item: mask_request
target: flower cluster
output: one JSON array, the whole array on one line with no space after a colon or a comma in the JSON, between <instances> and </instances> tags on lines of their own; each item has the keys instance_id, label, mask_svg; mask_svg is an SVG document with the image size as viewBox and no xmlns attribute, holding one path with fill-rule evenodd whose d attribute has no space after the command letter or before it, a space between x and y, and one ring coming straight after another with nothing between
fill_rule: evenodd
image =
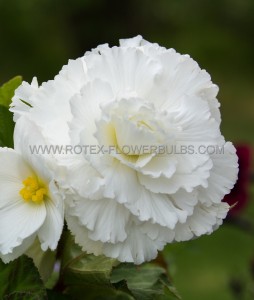
<instances>
[{"instance_id":1,"label":"flower cluster","mask_svg":"<svg viewBox=\"0 0 254 300\"><path fill-rule=\"evenodd\" d=\"M120 40L120 46L110 48L107 44L99 46L78 59L70 61L53 80L39 86L35 78L30 85L25 82L16 90L11 107L15 122L14 150L2 149L0 153L0 189L0 257L7 262L23 254L38 238L43 250L56 248L65 220L76 241L86 252L116 258L120 261L138 264L153 259L166 244L176 241L185 241L206 234L210 234L221 225L230 207L222 199L233 187L237 177L238 167L235 149L231 143L225 141L220 131L220 113L217 99L218 87L212 83L209 74L187 55L181 55L172 49L167 49L146 41L140 35L131 39ZM87 151L80 154L46 153L31 154L29 145L84 145L113 150L94 153ZM200 145L215 146L222 151L212 153L205 152L162 153L156 149L179 147L191 145L194 150Z\"/></svg>"}]
</instances>

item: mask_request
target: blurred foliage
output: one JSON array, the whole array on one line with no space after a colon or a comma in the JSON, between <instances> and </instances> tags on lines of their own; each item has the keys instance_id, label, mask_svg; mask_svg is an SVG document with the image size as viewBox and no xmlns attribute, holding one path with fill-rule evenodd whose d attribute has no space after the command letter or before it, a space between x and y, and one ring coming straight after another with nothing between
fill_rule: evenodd
<instances>
[{"instance_id":1,"label":"blurred foliage","mask_svg":"<svg viewBox=\"0 0 254 300\"><path fill-rule=\"evenodd\" d=\"M222 112L224 116L223 131L230 140L254 141L252 130L254 124L253 59L254 45L252 41L254 34L254 0L140 0L129 0L125 1L113 0L10 0L6 1L0 0L0 84L17 74L22 74L25 80L30 82L33 76L38 76L40 82L51 79L56 75L62 66L71 58L77 58L87 51L101 43L107 42L111 45L116 45L119 39L141 34L149 41L157 42L167 47L172 47L181 53L187 53L200 63L201 67L207 69L212 76L213 81L220 86L221 90L219 97L222 103Z\"/></svg>"},{"instance_id":2,"label":"blurred foliage","mask_svg":"<svg viewBox=\"0 0 254 300\"><path fill-rule=\"evenodd\" d=\"M14 92L16 88L20 85L22 81L22 77L21 76L17 76L10 80L2 86L0 86L0 147L8 147L13 148L13 134L14 128L13 115L9 110L9 106L11 102L12 97L14 96Z\"/></svg>"},{"instance_id":3,"label":"blurred foliage","mask_svg":"<svg viewBox=\"0 0 254 300\"><path fill-rule=\"evenodd\" d=\"M76 58L101 43L118 44L118 39L130 37L140 34L149 41L156 42L167 47L172 47L181 53L188 53L205 69L211 74L213 82L219 85L220 89L219 99L222 104L222 130L227 139L238 142L254 143L254 78L253 74L254 64L253 56L254 48L253 40L254 32L254 0L130 0L123 1L115 0L7 0L0 0L0 84L21 73L25 80L30 82L33 76L37 76L40 82L53 78L69 58ZM165 252L170 272L183 299L208 300L253 299L254 281L253 269L254 249L254 239L253 234L226 224L210 237L205 236L191 242L169 245ZM250 201L243 217L254 218L254 204Z\"/></svg>"},{"instance_id":4,"label":"blurred foliage","mask_svg":"<svg viewBox=\"0 0 254 300\"><path fill-rule=\"evenodd\" d=\"M21 76L17 76L15 77L7 82L8 83L3 84L3 86L0 86L0 105L4 106L8 108L11 102L12 97L14 96L14 92L17 87L22 83L22 78Z\"/></svg>"}]
</instances>

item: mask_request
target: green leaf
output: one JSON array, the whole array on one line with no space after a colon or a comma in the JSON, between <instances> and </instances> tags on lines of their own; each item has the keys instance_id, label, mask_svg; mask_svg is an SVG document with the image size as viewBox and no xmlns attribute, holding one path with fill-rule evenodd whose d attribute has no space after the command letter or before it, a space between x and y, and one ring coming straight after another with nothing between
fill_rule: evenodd
<instances>
[{"instance_id":1,"label":"green leaf","mask_svg":"<svg viewBox=\"0 0 254 300\"><path fill-rule=\"evenodd\" d=\"M100 285L101 284L110 285L110 276L112 268L117 264L117 261L113 259L107 258L104 256L97 256L91 255L84 253L78 245L74 243L73 237L69 234L66 239L63 256L61 273L64 274L64 278L66 283L70 284L87 283L96 284Z\"/></svg>"},{"instance_id":2,"label":"green leaf","mask_svg":"<svg viewBox=\"0 0 254 300\"><path fill-rule=\"evenodd\" d=\"M47 299L47 295L41 279L38 272L31 259L26 256L21 256L21 257L8 264L4 264L1 260L0 263L0 299L7 300L14 300L18 299L29 300L40 300Z\"/></svg>"},{"instance_id":3,"label":"green leaf","mask_svg":"<svg viewBox=\"0 0 254 300\"><path fill-rule=\"evenodd\" d=\"M111 276L111 282L115 284L115 286L119 286L119 283L126 283L123 285L124 289L128 288L137 300L141 300L168 299L181 299L177 293L175 289L170 283L167 278L166 272L163 268L156 265L152 263L147 263L140 266L136 266L132 264L124 263L126 264L121 264L114 269Z\"/></svg>"},{"instance_id":4,"label":"green leaf","mask_svg":"<svg viewBox=\"0 0 254 300\"><path fill-rule=\"evenodd\" d=\"M0 105L4 106L8 108L11 102L12 97L14 96L14 92L17 87L22 83L22 78L21 76L17 76L15 77L4 84L0 87Z\"/></svg>"},{"instance_id":5,"label":"green leaf","mask_svg":"<svg viewBox=\"0 0 254 300\"><path fill-rule=\"evenodd\" d=\"M47 282L53 273L56 260L56 251L52 251L48 249L47 251L43 251L41 248L41 244L38 238L36 238L32 245L29 248L26 252L26 255L31 258L32 258L35 265L38 270L39 273L42 280L47 288L48 288ZM56 279L55 282L57 281Z\"/></svg>"},{"instance_id":6,"label":"green leaf","mask_svg":"<svg viewBox=\"0 0 254 300\"><path fill-rule=\"evenodd\" d=\"M118 299L125 300L170 300L181 299L178 295L175 289L169 282L165 269L155 264L149 263L144 264L138 267L132 264L120 264L116 260L100 256L89 255L83 252L80 247L75 244L70 234L66 233L66 237L62 240L64 245L62 256L62 265L60 279L57 286L75 299L100 300L114 300Z\"/></svg>"},{"instance_id":7,"label":"green leaf","mask_svg":"<svg viewBox=\"0 0 254 300\"><path fill-rule=\"evenodd\" d=\"M161 275L160 280L161 282L164 286L164 295L159 297L158 300L169 300L182 299L176 288L172 285L170 283L167 276L165 275Z\"/></svg>"},{"instance_id":8,"label":"green leaf","mask_svg":"<svg viewBox=\"0 0 254 300\"><path fill-rule=\"evenodd\" d=\"M47 294L48 300L72 300L72 298L71 298L67 295L65 295L59 292L52 290L47 289Z\"/></svg>"},{"instance_id":9,"label":"green leaf","mask_svg":"<svg viewBox=\"0 0 254 300\"><path fill-rule=\"evenodd\" d=\"M79 246L75 244L71 235L66 234L64 250L62 256L62 264L59 284L58 285L68 294L77 299L84 299L91 300L89 299L104 300L134 300L134 298L117 289L111 284L110 279L112 268L118 264L116 260L108 258L104 256L95 256L84 253Z\"/></svg>"},{"instance_id":10,"label":"green leaf","mask_svg":"<svg viewBox=\"0 0 254 300\"><path fill-rule=\"evenodd\" d=\"M21 76L17 76L12 79L0 87L0 147L8 147L13 148L13 134L14 126L13 117L12 113L8 110L11 102L12 97L14 96L14 92L16 88L20 85L22 81L22 77Z\"/></svg>"},{"instance_id":11,"label":"green leaf","mask_svg":"<svg viewBox=\"0 0 254 300\"><path fill-rule=\"evenodd\" d=\"M13 135L14 127L13 116L11 112L4 106L2 105L0 105L0 146L2 147L6 147L13 148Z\"/></svg>"},{"instance_id":12,"label":"green leaf","mask_svg":"<svg viewBox=\"0 0 254 300\"><path fill-rule=\"evenodd\" d=\"M135 298L127 293L117 290L112 287L100 286L98 285L94 286L90 284L83 283L82 285L76 286L70 286L66 291L71 297L71 299L80 300L85 300L83 299L90 300L135 300Z\"/></svg>"}]
</instances>

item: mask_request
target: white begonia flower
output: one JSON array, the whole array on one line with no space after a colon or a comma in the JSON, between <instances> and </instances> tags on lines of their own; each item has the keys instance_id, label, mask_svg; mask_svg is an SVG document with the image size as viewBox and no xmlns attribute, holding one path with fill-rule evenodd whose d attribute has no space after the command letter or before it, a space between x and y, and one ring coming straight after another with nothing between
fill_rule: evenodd
<instances>
[{"instance_id":1,"label":"white begonia flower","mask_svg":"<svg viewBox=\"0 0 254 300\"><path fill-rule=\"evenodd\" d=\"M233 144L225 142L220 130L220 113L217 99L218 87L212 83L209 74L187 55L180 55L172 49L167 49L143 40L141 36L120 41L120 47L100 46L64 67L54 80L44 84L34 93L30 91L32 96L25 100L32 106L29 110L29 117L39 124L43 133L51 143L84 147L83 155L74 155L69 161L60 157L60 163L67 165L68 177L62 184L68 191L66 214L67 223L77 242L88 253L100 254L138 264L155 258L158 250L162 250L166 243L188 240L204 234L209 234L220 226L229 209L229 205L221 201L225 194L229 193L236 181L238 170L237 158ZM214 151L206 151L209 145L214 147ZM14 107L16 118L21 112ZM162 153L159 149L168 150Z\"/></svg>"},{"instance_id":2,"label":"white begonia flower","mask_svg":"<svg viewBox=\"0 0 254 300\"><path fill-rule=\"evenodd\" d=\"M0 199L0 258L6 263L24 254L33 243L37 237L40 242L42 250L46 251L48 248L52 250L56 249L63 228L64 212L63 200L54 179L54 170L51 170L52 161L48 160L40 155L32 154L30 146L37 145L43 145L44 141L40 135L39 130L34 123L22 117L17 122L15 126L14 139L14 149L4 148L0 148L0 188L1 192Z\"/></svg>"}]
</instances>

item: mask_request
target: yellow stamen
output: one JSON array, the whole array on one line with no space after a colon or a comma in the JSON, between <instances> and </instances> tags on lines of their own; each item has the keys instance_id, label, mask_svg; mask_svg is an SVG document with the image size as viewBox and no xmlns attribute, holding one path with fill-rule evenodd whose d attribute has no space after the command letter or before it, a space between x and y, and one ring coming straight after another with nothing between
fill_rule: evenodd
<instances>
[{"instance_id":1,"label":"yellow stamen","mask_svg":"<svg viewBox=\"0 0 254 300\"><path fill-rule=\"evenodd\" d=\"M39 182L37 178L33 177L27 177L23 182L24 186L19 192L22 197L25 201L32 201L36 203L40 203L44 200L47 195L47 190L44 185Z\"/></svg>"}]
</instances>

